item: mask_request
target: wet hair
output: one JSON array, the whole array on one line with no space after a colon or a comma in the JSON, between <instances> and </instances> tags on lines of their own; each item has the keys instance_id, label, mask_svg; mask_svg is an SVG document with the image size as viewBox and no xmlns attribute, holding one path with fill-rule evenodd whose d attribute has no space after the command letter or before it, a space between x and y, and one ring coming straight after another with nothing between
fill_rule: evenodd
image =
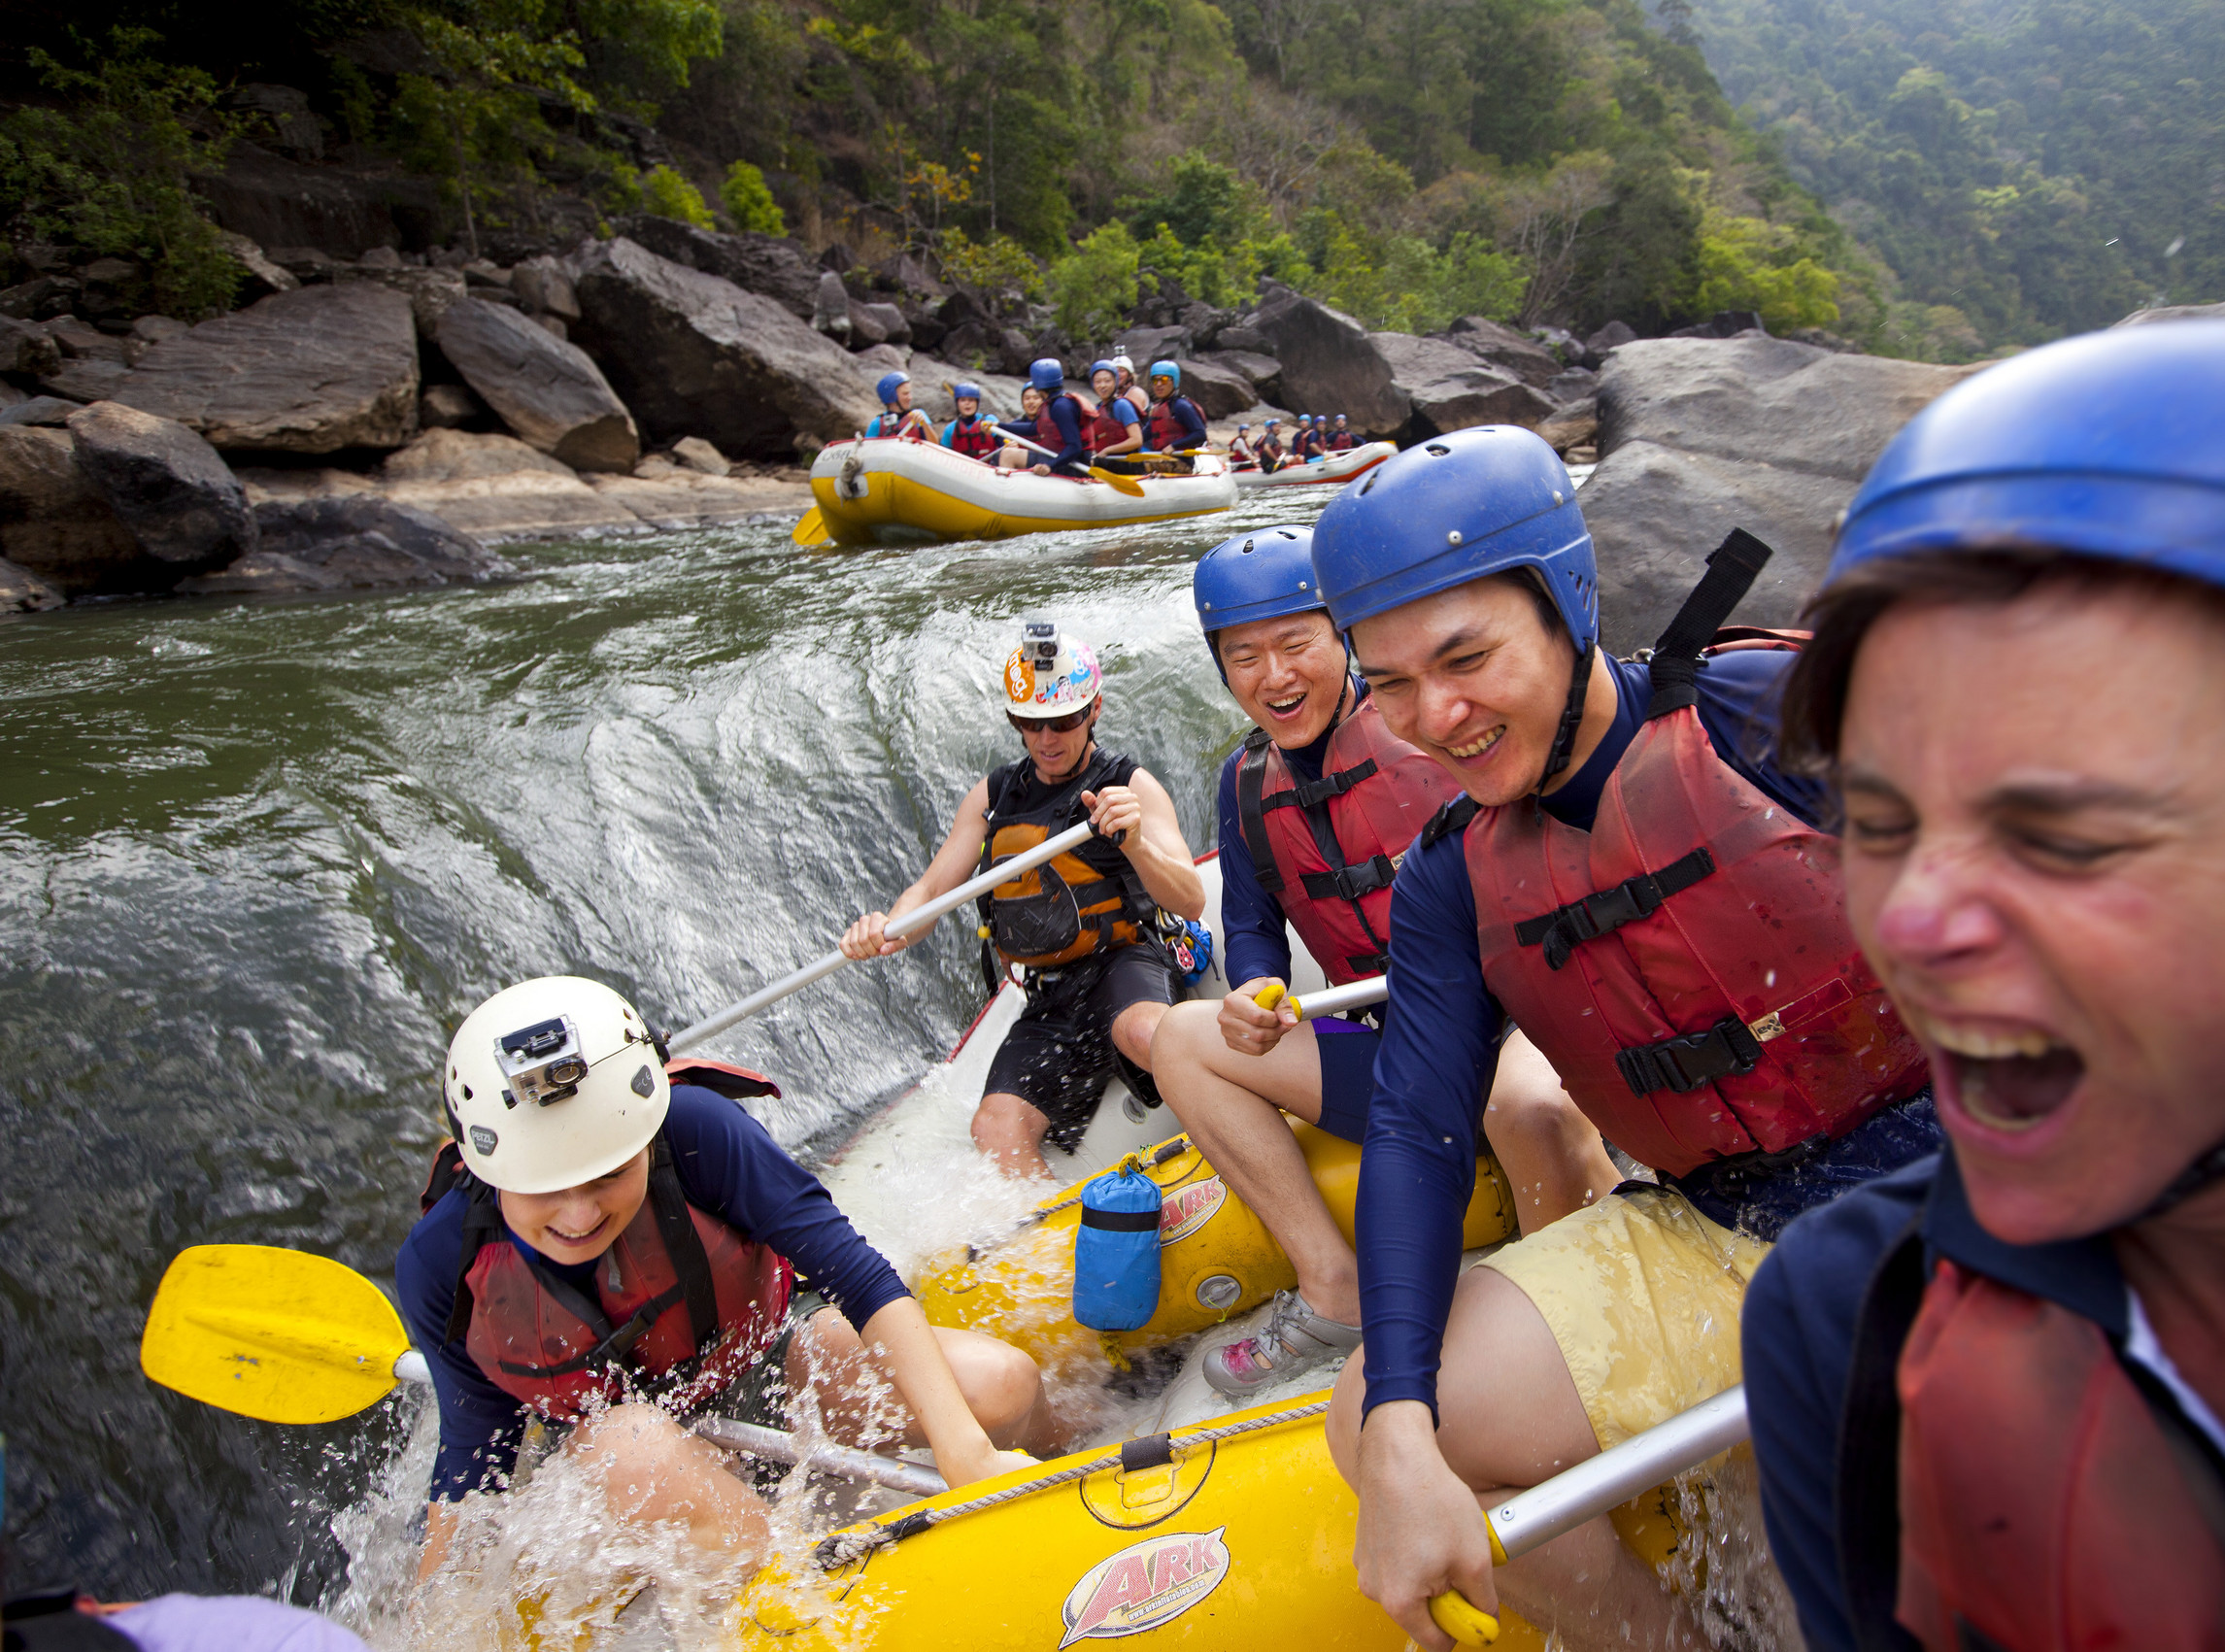
<instances>
[{"instance_id":1,"label":"wet hair","mask_svg":"<svg viewBox=\"0 0 2225 1652\"><path fill-rule=\"evenodd\" d=\"M1882 559L1860 566L1808 603L1801 622L1814 632L1787 675L1782 700L1779 759L1794 770L1828 776L1835 767L1840 742L1848 690L1855 659L1871 626L1889 609L1903 604L2005 606L2045 587L2077 596L2131 590L2161 603L2199 603L2225 625L2225 590L2170 573L2112 560L2068 555L2048 548L2010 546L1986 550L1942 550Z\"/></svg>"}]
</instances>

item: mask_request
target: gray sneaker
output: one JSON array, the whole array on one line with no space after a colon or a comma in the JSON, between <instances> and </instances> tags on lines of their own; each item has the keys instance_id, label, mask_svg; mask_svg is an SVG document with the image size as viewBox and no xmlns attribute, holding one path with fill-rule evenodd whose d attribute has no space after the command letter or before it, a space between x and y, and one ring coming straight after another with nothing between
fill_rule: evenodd
<instances>
[{"instance_id":1,"label":"gray sneaker","mask_svg":"<svg viewBox=\"0 0 2225 1652\"><path fill-rule=\"evenodd\" d=\"M1332 1321L1315 1312L1295 1290L1277 1293L1266 1326L1255 1335L1212 1349L1205 1357L1202 1370L1207 1382L1218 1394L1243 1399L1271 1382L1286 1379L1336 1356L1351 1353L1362 1341L1361 1328Z\"/></svg>"}]
</instances>

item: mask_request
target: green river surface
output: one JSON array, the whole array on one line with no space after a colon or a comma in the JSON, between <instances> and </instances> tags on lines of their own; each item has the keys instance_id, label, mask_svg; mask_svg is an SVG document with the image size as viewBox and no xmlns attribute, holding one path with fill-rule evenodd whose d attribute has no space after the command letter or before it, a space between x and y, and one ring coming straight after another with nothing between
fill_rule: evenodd
<instances>
[{"instance_id":1,"label":"green river surface","mask_svg":"<svg viewBox=\"0 0 2225 1652\"><path fill-rule=\"evenodd\" d=\"M272 1592L311 1604L341 1589L348 1559L332 1529L400 1448L414 1399L326 1427L287 1428L240 1420L150 1384L136 1363L145 1309L170 1258L195 1242L252 1242L321 1252L388 1283L438 1134L434 1071L453 1027L487 994L528 975L576 971L611 981L661 1027L679 1027L826 950L858 909L886 902L926 861L962 792L1018 748L1001 716L1000 667L1022 611L1044 610L1098 646L1108 677L1104 736L1166 782L1194 849L1211 845L1212 777L1243 726L1204 654L1188 593L1196 556L1237 527L1309 516L1328 500L1284 497L1193 523L893 552L802 552L779 525L513 550L530 577L503 587L325 599L119 602L0 623L0 1430L6 1431L12 1587L72 1582L113 1600L185 1590ZM768 1115L785 1143L821 1151L951 1047L982 999L971 923L950 922L932 945L811 988L710 1046L773 1073L788 1095Z\"/></svg>"}]
</instances>

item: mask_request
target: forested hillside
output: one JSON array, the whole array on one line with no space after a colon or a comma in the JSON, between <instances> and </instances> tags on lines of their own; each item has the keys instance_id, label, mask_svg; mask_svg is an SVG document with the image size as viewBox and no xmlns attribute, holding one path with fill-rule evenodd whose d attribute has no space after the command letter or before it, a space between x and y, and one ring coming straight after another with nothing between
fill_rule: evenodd
<instances>
[{"instance_id":1,"label":"forested hillside","mask_svg":"<svg viewBox=\"0 0 2225 1652\"><path fill-rule=\"evenodd\" d=\"M1885 320L1872 266L1735 115L1700 55L1624 0L88 0L68 9L0 0L0 204L17 283L51 242L136 262L166 307L187 315L222 305L234 271L202 223L209 178L266 155L388 180L418 240L512 249L594 231L625 210L793 234L814 249L838 241L865 260L905 249L938 257L951 275L1028 290L1084 335L1163 277L1218 303L1274 274L1381 324L1425 330L1465 313L1589 328L1615 317L1653 332L1725 309L1759 310L1777 330L1822 325L1874 344Z\"/></svg>"},{"instance_id":2,"label":"forested hillside","mask_svg":"<svg viewBox=\"0 0 2225 1652\"><path fill-rule=\"evenodd\" d=\"M2211 0L1667 0L1661 11L1686 37L1694 27L1724 88L1779 144L1793 173L1899 273L1905 299L1886 328L1888 349L1956 357L2106 323L2138 304L2225 299L2225 9Z\"/></svg>"}]
</instances>

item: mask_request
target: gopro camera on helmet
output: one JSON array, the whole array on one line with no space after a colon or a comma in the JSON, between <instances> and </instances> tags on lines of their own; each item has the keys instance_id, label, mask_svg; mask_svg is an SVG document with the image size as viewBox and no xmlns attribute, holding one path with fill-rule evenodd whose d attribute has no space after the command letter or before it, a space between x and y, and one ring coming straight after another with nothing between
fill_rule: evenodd
<instances>
[{"instance_id":1,"label":"gopro camera on helmet","mask_svg":"<svg viewBox=\"0 0 2225 1652\"><path fill-rule=\"evenodd\" d=\"M1041 668L1051 668L1056 662L1060 646L1059 630L1056 622L1047 619L1028 618L1023 620L1023 655L1031 664Z\"/></svg>"},{"instance_id":2,"label":"gopro camera on helmet","mask_svg":"<svg viewBox=\"0 0 2225 1652\"><path fill-rule=\"evenodd\" d=\"M516 1099L544 1106L572 1096L590 1070L577 1030L570 1017L558 1017L513 1031L496 1040L496 1061Z\"/></svg>"}]
</instances>

